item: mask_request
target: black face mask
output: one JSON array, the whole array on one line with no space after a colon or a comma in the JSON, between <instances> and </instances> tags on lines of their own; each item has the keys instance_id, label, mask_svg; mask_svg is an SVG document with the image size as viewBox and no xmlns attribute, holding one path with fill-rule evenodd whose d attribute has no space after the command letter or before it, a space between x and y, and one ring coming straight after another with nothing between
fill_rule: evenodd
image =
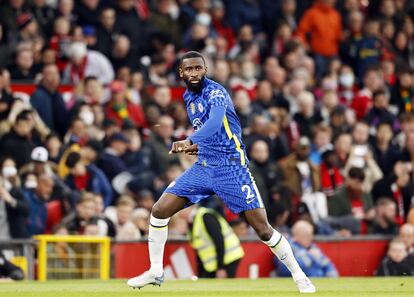
<instances>
[{"instance_id":1,"label":"black face mask","mask_svg":"<svg viewBox=\"0 0 414 297\"><path fill-rule=\"evenodd\" d=\"M188 89L192 92L196 93L200 93L202 89L204 83L205 77L203 76L198 83L191 83L189 78L185 78L183 79Z\"/></svg>"}]
</instances>

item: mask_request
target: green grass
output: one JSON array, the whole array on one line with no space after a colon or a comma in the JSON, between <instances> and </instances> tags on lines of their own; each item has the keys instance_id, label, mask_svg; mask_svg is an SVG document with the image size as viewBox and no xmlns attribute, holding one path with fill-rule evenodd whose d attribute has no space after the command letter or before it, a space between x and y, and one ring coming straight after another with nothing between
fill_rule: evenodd
<instances>
[{"instance_id":1,"label":"green grass","mask_svg":"<svg viewBox=\"0 0 414 297\"><path fill-rule=\"evenodd\" d=\"M148 296L183 297L189 296L200 297L248 297L279 297L300 296L293 282L289 279L262 279L256 280L238 279L236 280L209 280L187 281L168 281L160 287L146 287L140 290L133 290L126 286L125 280L98 281L92 280L80 281L76 280L70 281L49 281L44 283L36 282L24 282L0 283L0 297L101 297ZM414 278L350 278L328 279L313 279L318 291L314 296L355 297L376 296L374 297L414 296Z\"/></svg>"}]
</instances>

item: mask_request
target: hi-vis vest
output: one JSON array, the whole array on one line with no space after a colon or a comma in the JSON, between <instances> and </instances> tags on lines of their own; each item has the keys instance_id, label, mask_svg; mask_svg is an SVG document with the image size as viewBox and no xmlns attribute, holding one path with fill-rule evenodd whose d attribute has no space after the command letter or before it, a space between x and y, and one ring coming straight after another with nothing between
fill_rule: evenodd
<instances>
[{"instance_id":1,"label":"hi-vis vest","mask_svg":"<svg viewBox=\"0 0 414 297\"><path fill-rule=\"evenodd\" d=\"M220 224L222 233L224 240L224 247L225 249L223 262L225 266L243 257L244 256L244 252L240 244L240 241L224 218L215 211L211 209L200 207L197 212L195 218L194 216L191 238L190 242L192 247L196 250L199 257L204 267L207 272L212 272L217 270L217 255L214 243L206 229L203 219L204 215L208 213L215 216Z\"/></svg>"}]
</instances>

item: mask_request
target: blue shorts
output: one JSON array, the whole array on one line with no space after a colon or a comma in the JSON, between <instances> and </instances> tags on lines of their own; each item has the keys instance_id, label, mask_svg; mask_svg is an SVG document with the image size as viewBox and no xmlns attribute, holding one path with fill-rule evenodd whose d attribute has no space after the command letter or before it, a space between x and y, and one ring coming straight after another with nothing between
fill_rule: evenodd
<instances>
[{"instance_id":1,"label":"blue shorts","mask_svg":"<svg viewBox=\"0 0 414 297\"><path fill-rule=\"evenodd\" d=\"M252 176L247 166L236 165L228 166L219 166L215 167L209 166L204 167L200 164L196 163L168 186L165 192L189 199L192 203L196 203L215 194L221 199L233 213L237 213L258 208L265 208L259 192Z\"/></svg>"}]
</instances>

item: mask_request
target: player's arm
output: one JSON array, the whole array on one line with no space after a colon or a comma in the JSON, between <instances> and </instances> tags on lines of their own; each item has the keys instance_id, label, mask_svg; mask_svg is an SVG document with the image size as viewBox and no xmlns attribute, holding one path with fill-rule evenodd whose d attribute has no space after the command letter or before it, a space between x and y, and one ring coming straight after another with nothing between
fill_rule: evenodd
<instances>
[{"instance_id":1,"label":"player's arm","mask_svg":"<svg viewBox=\"0 0 414 297\"><path fill-rule=\"evenodd\" d=\"M212 136L219 131L222 125L226 110L226 107L222 105L216 106L211 107L209 115L209 119L205 122L203 126L192 135L188 137L192 144L196 144L205 140Z\"/></svg>"},{"instance_id":2,"label":"player's arm","mask_svg":"<svg viewBox=\"0 0 414 297\"><path fill-rule=\"evenodd\" d=\"M198 147L194 145L214 135L220 129L225 115L226 107L222 105L217 106L212 106L209 114L209 118L200 129L196 131L193 135L189 136L186 140L178 141L173 143L170 153L179 153L184 152L189 153L193 152L197 149L198 152Z\"/></svg>"}]
</instances>

